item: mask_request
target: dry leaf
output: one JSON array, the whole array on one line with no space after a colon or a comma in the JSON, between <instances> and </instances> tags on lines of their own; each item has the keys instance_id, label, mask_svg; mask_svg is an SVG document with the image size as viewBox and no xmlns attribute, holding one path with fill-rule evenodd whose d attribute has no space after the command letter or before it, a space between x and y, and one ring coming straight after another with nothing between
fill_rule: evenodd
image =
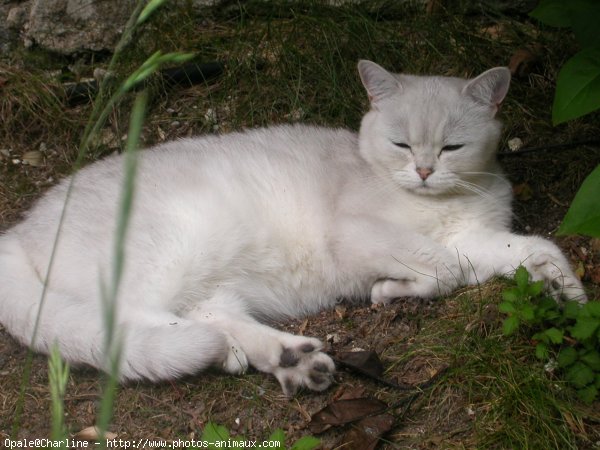
<instances>
[{"instance_id":1,"label":"dry leaf","mask_svg":"<svg viewBox=\"0 0 600 450\"><path fill-rule=\"evenodd\" d=\"M342 320L346 318L347 314L347 311L345 306L337 305L335 308L335 312L338 317L338 318Z\"/></svg>"},{"instance_id":2,"label":"dry leaf","mask_svg":"<svg viewBox=\"0 0 600 450\"><path fill-rule=\"evenodd\" d=\"M430 15L435 14L441 11L442 9L442 0L428 0L426 4L426 14Z\"/></svg>"},{"instance_id":3,"label":"dry leaf","mask_svg":"<svg viewBox=\"0 0 600 450\"><path fill-rule=\"evenodd\" d=\"M585 275L585 267L582 261L579 261L575 270L575 274L578 279L581 280Z\"/></svg>"},{"instance_id":4,"label":"dry leaf","mask_svg":"<svg viewBox=\"0 0 600 450\"><path fill-rule=\"evenodd\" d=\"M343 425L363 419L370 415L382 412L388 407L386 403L374 398L359 398L355 399L339 400L331 403L324 408L313 414L309 427L312 433L320 433L334 426Z\"/></svg>"},{"instance_id":5,"label":"dry leaf","mask_svg":"<svg viewBox=\"0 0 600 450\"><path fill-rule=\"evenodd\" d=\"M91 441L96 441L100 439L100 431L98 427L94 426L89 427L85 428L74 435L74 438L82 440ZM118 434L106 431L105 435L105 439L112 440L116 438Z\"/></svg>"},{"instance_id":6,"label":"dry leaf","mask_svg":"<svg viewBox=\"0 0 600 450\"><path fill-rule=\"evenodd\" d=\"M355 351L353 352L341 352L336 355L336 361L341 365L345 367L376 379L380 379L384 371L383 365L376 352L370 351Z\"/></svg>"},{"instance_id":7,"label":"dry leaf","mask_svg":"<svg viewBox=\"0 0 600 450\"><path fill-rule=\"evenodd\" d=\"M43 165L43 156L41 152L36 150L32 151L29 151L24 153L21 159L22 159L23 164L26 164L35 167L39 167Z\"/></svg>"},{"instance_id":8,"label":"dry leaf","mask_svg":"<svg viewBox=\"0 0 600 450\"><path fill-rule=\"evenodd\" d=\"M486 34L493 39L497 39L503 34L504 30L504 26L501 24L497 24L481 29L482 33Z\"/></svg>"},{"instance_id":9,"label":"dry leaf","mask_svg":"<svg viewBox=\"0 0 600 450\"><path fill-rule=\"evenodd\" d=\"M335 400L346 400L360 398L365 397L366 393L366 390L364 386L358 386L356 387L346 388L341 391Z\"/></svg>"},{"instance_id":10,"label":"dry leaf","mask_svg":"<svg viewBox=\"0 0 600 450\"><path fill-rule=\"evenodd\" d=\"M514 195L518 200L523 201L527 201L531 199L533 195L533 192L531 188L528 184L529 183L523 183L516 185L513 187L513 191Z\"/></svg>"},{"instance_id":11,"label":"dry leaf","mask_svg":"<svg viewBox=\"0 0 600 450\"><path fill-rule=\"evenodd\" d=\"M308 325L308 319L305 319L300 325L297 334L302 336L304 333Z\"/></svg>"},{"instance_id":12,"label":"dry leaf","mask_svg":"<svg viewBox=\"0 0 600 450\"><path fill-rule=\"evenodd\" d=\"M389 414L382 414L375 416L366 418L361 420L357 423L345 434L340 443L342 448L346 450L374 450L379 442L381 437L391 429L395 420L393 416Z\"/></svg>"},{"instance_id":13,"label":"dry leaf","mask_svg":"<svg viewBox=\"0 0 600 450\"><path fill-rule=\"evenodd\" d=\"M511 57L509 62L508 67L510 71L513 76L521 77L525 77L531 73L533 68L538 61L538 57L534 51L528 48L522 48L515 51Z\"/></svg>"}]
</instances>

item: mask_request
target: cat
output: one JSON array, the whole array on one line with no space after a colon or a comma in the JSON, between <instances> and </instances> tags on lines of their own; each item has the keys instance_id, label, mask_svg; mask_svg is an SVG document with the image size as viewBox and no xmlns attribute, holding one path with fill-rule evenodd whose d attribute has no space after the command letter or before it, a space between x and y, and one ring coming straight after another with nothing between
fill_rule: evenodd
<instances>
[{"instance_id":1,"label":"cat","mask_svg":"<svg viewBox=\"0 0 600 450\"><path fill-rule=\"evenodd\" d=\"M509 88L510 72L504 67L493 68L472 79L392 74L373 62L361 60L357 68L371 103L358 132L305 125L284 125L227 134L183 139L140 152L130 224L126 237L124 270L118 293L116 328L123 341L119 379L162 381L216 367L233 374L243 373L250 366L275 376L287 396L294 395L300 387L321 392L332 383L335 366L318 339L288 334L265 323L308 315L333 306L341 299L369 299L375 304L406 296L428 298L445 295L460 286L482 283L495 275L508 274L521 264L557 298L586 300L582 286L556 244L539 237L511 233L511 187L494 158L502 127L495 116ZM0 236L0 321L13 336L38 351L47 353L55 342L66 360L107 370L101 284L110 274L120 194L123 183L123 156L111 156L77 172L49 277L45 279L69 179L48 190L22 222ZM31 342L45 282L47 287L36 340Z\"/></svg>"}]
</instances>

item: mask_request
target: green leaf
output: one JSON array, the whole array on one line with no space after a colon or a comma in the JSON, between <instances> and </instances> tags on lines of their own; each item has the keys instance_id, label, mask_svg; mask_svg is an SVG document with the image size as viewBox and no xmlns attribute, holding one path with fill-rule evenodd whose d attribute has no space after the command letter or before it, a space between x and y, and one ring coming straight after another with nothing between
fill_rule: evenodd
<instances>
[{"instance_id":1,"label":"green leaf","mask_svg":"<svg viewBox=\"0 0 600 450\"><path fill-rule=\"evenodd\" d=\"M581 310L581 306L582 305L577 302L573 301L569 301L564 303L563 310L563 316L568 319L575 319L578 317Z\"/></svg>"},{"instance_id":2,"label":"green leaf","mask_svg":"<svg viewBox=\"0 0 600 450\"><path fill-rule=\"evenodd\" d=\"M508 336L513 334L518 328L520 324L520 320L515 316L511 316L504 320L503 325L503 333Z\"/></svg>"},{"instance_id":3,"label":"green leaf","mask_svg":"<svg viewBox=\"0 0 600 450\"><path fill-rule=\"evenodd\" d=\"M549 355L549 350L548 345L542 342L536 345L535 353L537 358L540 359L544 360L548 359Z\"/></svg>"},{"instance_id":4,"label":"green leaf","mask_svg":"<svg viewBox=\"0 0 600 450\"><path fill-rule=\"evenodd\" d=\"M553 124L556 125L582 116L600 108L600 47L590 47L584 49L573 56L564 64L559 73L553 107L552 116Z\"/></svg>"},{"instance_id":5,"label":"green leaf","mask_svg":"<svg viewBox=\"0 0 600 450\"><path fill-rule=\"evenodd\" d=\"M225 441L230 439L230 434L226 427L216 424L212 422L208 422L205 427L202 434L201 440L210 442Z\"/></svg>"},{"instance_id":6,"label":"green leaf","mask_svg":"<svg viewBox=\"0 0 600 450\"><path fill-rule=\"evenodd\" d=\"M569 14L568 1L562 0L542 0L539 4L530 14L530 16L545 24L556 27L567 27L571 25L570 15Z\"/></svg>"},{"instance_id":7,"label":"green leaf","mask_svg":"<svg viewBox=\"0 0 600 450\"><path fill-rule=\"evenodd\" d=\"M544 330L544 334L549 338L551 342L555 344L559 344L562 343L563 339L563 331L558 329L554 327Z\"/></svg>"},{"instance_id":8,"label":"green leaf","mask_svg":"<svg viewBox=\"0 0 600 450\"><path fill-rule=\"evenodd\" d=\"M585 403L590 404L597 398L598 394L598 390L594 385L590 385L586 387L577 391L579 398L585 402Z\"/></svg>"},{"instance_id":9,"label":"green leaf","mask_svg":"<svg viewBox=\"0 0 600 450\"><path fill-rule=\"evenodd\" d=\"M275 442L280 444L277 448L285 448L285 434L283 430L281 429L276 429L271 435L268 439L267 441L270 442Z\"/></svg>"},{"instance_id":10,"label":"green leaf","mask_svg":"<svg viewBox=\"0 0 600 450\"><path fill-rule=\"evenodd\" d=\"M583 182L572 203L558 231L558 234L584 234L595 237L600 237L600 164ZM598 96L600 99L600 92Z\"/></svg>"},{"instance_id":11,"label":"green leaf","mask_svg":"<svg viewBox=\"0 0 600 450\"><path fill-rule=\"evenodd\" d=\"M506 301L505 302L501 302L498 307L499 311L505 314L513 314L517 311L513 303Z\"/></svg>"},{"instance_id":12,"label":"green leaf","mask_svg":"<svg viewBox=\"0 0 600 450\"><path fill-rule=\"evenodd\" d=\"M505 289L502 293L503 300L507 302L514 303L518 302L518 301L522 296L521 294L517 288L508 288L510 289Z\"/></svg>"},{"instance_id":13,"label":"green leaf","mask_svg":"<svg viewBox=\"0 0 600 450\"><path fill-rule=\"evenodd\" d=\"M581 311L580 316L587 317L591 317L600 318L600 302L598 301L591 301L587 303L581 308Z\"/></svg>"},{"instance_id":14,"label":"green leaf","mask_svg":"<svg viewBox=\"0 0 600 450\"><path fill-rule=\"evenodd\" d=\"M566 379L576 387L580 389L586 386L591 383L595 380L595 376L591 368L581 362L577 362L568 369L566 375Z\"/></svg>"},{"instance_id":15,"label":"green leaf","mask_svg":"<svg viewBox=\"0 0 600 450\"><path fill-rule=\"evenodd\" d=\"M578 354L576 350L572 347L564 347L559 353L557 359L558 364L560 368L565 368L573 364L578 358Z\"/></svg>"},{"instance_id":16,"label":"green leaf","mask_svg":"<svg viewBox=\"0 0 600 450\"><path fill-rule=\"evenodd\" d=\"M523 293L527 292L527 290L529 283L529 274L527 270L524 266L519 266L516 271L514 276L518 289L519 287L519 292Z\"/></svg>"},{"instance_id":17,"label":"green leaf","mask_svg":"<svg viewBox=\"0 0 600 450\"><path fill-rule=\"evenodd\" d=\"M600 373L600 353L595 350L590 350L582 356L580 358L581 361L585 363L593 370Z\"/></svg>"},{"instance_id":18,"label":"green leaf","mask_svg":"<svg viewBox=\"0 0 600 450\"><path fill-rule=\"evenodd\" d=\"M316 448L320 444L320 440L318 438L311 436L304 436L297 441L292 447L291 450L312 450Z\"/></svg>"},{"instance_id":19,"label":"green leaf","mask_svg":"<svg viewBox=\"0 0 600 450\"><path fill-rule=\"evenodd\" d=\"M587 339L593 335L593 334L600 325L600 319L588 317L579 317L575 325L571 329L571 336L579 340L583 340Z\"/></svg>"},{"instance_id":20,"label":"green leaf","mask_svg":"<svg viewBox=\"0 0 600 450\"><path fill-rule=\"evenodd\" d=\"M530 304L526 304L524 305L523 305L520 311L520 315L522 320L529 321L533 321L535 318L535 314L534 309Z\"/></svg>"},{"instance_id":21,"label":"green leaf","mask_svg":"<svg viewBox=\"0 0 600 450\"><path fill-rule=\"evenodd\" d=\"M600 46L600 33L598 33L598 18L600 18L600 3L596 2L586 2L582 5L578 5L571 13L571 25L575 34L575 36L578 42L583 48L587 47Z\"/></svg>"},{"instance_id":22,"label":"green leaf","mask_svg":"<svg viewBox=\"0 0 600 450\"><path fill-rule=\"evenodd\" d=\"M149 18L155 10L161 6L166 0L150 0L146 5L138 17L137 21L137 25L141 24Z\"/></svg>"},{"instance_id":23,"label":"green leaf","mask_svg":"<svg viewBox=\"0 0 600 450\"><path fill-rule=\"evenodd\" d=\"M532 297L536 297L541 294L544 288L544 282L543 280L539 280L530 284L528 288L528 294Z\"/></svg>"}]
</instances>

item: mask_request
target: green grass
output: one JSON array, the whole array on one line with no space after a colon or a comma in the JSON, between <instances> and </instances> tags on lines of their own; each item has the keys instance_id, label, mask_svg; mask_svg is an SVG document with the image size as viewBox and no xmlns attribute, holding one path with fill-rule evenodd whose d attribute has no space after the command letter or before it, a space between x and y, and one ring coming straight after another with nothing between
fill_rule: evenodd
<instances>
[{"instance_id":1,"label":"green grass","mask_svg":"<svg viewBox=\"0 0 600 450\"><path fill-rule=\"evenodd\" d=\"M394 367L409 365L411 360L424 357L431 361L441 361L449 367L443 378L426 394L416 412L426 410L425 403L436 405L428 414L427 421L438 426L427 427L430 433L445 442L468 447L474 445L481 448L578 448L586 438L570 426L574 422L598 421L600 415L576 401L574 391L555 374L547 371L543 363L534 357L534 347L526 336L507 337L502 334L502 318L497 309L497 293L504 283L490 283L483 297L472 288L448 301L440 318L426 319L411 348L396 359ZM445 431L457 416L463 417L472 433L467 439L453 439L453 433L462 427L455 424ZM450 412L442 406L446 399L452 403Z\"/></svg>"}]
</instances>

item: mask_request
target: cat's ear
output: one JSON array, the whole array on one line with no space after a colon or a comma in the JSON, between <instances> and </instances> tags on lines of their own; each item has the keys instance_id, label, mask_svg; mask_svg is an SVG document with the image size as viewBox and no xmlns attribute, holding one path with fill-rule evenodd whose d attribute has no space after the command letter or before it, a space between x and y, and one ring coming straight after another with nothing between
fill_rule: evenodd
<instances>
[{"instance_id":1,"label":"cat's ear","mask_svg":"<svg viewBox=\"0 0 600 450\"><path fill-rule=\"evenodd\" d=\"M510 84L511 75L509 69L505 67L496 67L485 72L473 79L469 81L467 85L463 88L463 92L471 97L478 102L491 107L493 114L495 114L506 95Z\"/></svg>"},{"instance_id":2,"label":"cat's ear","mask_svg":"<svg viewBox=\"0 0 600 450\"><path fill-rule=\"evenodd\" d=\"M360 77L369 97L370 102L374 104L383 99L401 91L401 87L399 81L390 73L380 66L368 60L360 60L358 64L358 69Z\"/></svg>"}]
</instances>

